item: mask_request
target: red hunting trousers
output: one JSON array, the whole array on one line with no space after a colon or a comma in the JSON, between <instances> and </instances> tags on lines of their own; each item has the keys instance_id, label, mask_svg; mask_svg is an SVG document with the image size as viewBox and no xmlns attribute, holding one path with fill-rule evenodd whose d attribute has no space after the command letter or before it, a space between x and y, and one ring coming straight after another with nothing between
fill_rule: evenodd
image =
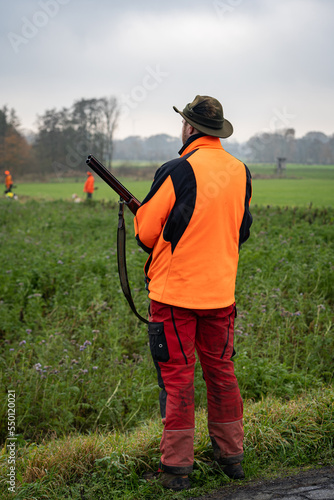
<instances>
[{"instance_id":1,"label":"red hunting trousers","mask_svg":"<svg viewBox=\"0 0 334 500\"><path fill-rule=\"evenodd\" d=\"M151 353L158 373L158 382L161 390L159 398L161 414L164 428L160 446L161 456L161 470L176 474L187 474L193 471L194 456L193 445L195 421L194 412L194 384L195 348L200 360L207 389L208 419L208 427L214 453L214 458L222 464L230 464L239 463L243 458L243 404L231 359L233 351L235 304L224 308L206 310L198 309L191 310L151 301L150 310L149 336Z\"/></svg>"}]
</instances>

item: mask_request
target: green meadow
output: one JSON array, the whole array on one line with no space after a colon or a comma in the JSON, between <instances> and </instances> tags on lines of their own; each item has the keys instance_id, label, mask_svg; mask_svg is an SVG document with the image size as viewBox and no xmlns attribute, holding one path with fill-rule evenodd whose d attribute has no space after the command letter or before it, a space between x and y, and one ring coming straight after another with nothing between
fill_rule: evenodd
<instances>
[{"instance_id":1,"label":"green meadow","mask_svg":"<svg viewBox=\"0 0 334 500\"><path fill-rule=\"evenodd\" d=\"M328 165L294 165L288 164L283 176L279 178L275 177L274 165L249 165L253 178L253 202L260 204L267 204L279 206L297 206L304 207L310 204L318 207L329 206L333 206L334 200L334 166Z\"/></svg>"},{"instance_id":2,"label":"green meadow","mask_svg":"<svg viewBox=\"0 0 334 500\"><path fill-rule=\"evenodd\" d=\"M249 165L253 178L253 204L266 204L278 206L296 206L305 207L311 204L318 207L327 206L332 206L334 201L334 166L288 165L284 176L280 178L275 177L274 165ZM70 180L60 178L48 183L19 183L15 191L18 196L23 198L30 197L37 199L53 200L58 199L71 200L73 193L84 200L83 186L85 179L83 171L82 177ZM152 180L136 180L119 176L120 181L140 200L144 198L150 187ZM94 200L110 200L117 201L117 195L102 181L95 174L97 189L94 194Z\"/></svg>"},{"instance_id":3,"label":"green meadow","mask_svg":"<svg viewBox=\"0 0 334 500\"><path fill-rule=\"evenodd\" d=\"M158 468L161 427L155 369L149 351L146 327L133 316L121 292L116 263L117 197L98 180L93 202L73 203L72 193L81 194L83 182L64 182L17 184L18 201L0 198L0 388L1 394L0 417L0 497L6 499L117 499L194 498L221 486L229 487L230 479L211 468L212 453L206 426L206 390L199 363L195 371L196 430L194 471L191 477L193 488L187 492L171 493L141 480L143 471ZM334 395L333 384L334 362L333 308L334 302L334 167L288 166L285 178L273 178L272 166L250 166L254 178L252 208L254 220L250 239L241 247L236 292L238 311L235 328L235 368L245 406L245 468L247 480L270 477L304 467L334 464ZM133 238L132 214L126 211L128 272L135 302L143 316L149 304L143 281L143 268L146 257ZM16 494L8 492L7 476L9 469L8 391L15 391ZM138 181L122 178L123 183L141 200L146 194L151 181Z\"/></svg>"}]
</instances>

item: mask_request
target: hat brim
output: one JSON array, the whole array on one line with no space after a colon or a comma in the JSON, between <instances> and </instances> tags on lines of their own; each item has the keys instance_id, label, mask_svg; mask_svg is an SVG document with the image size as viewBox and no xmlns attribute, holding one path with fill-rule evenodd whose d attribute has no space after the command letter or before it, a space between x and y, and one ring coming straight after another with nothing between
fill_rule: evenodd
<instances>
[{"instance_id":1,"label":"hat brim","mask_svg":"<svg viewBox=\"0 0 334 500\"><path fill-rule=\"evenodd\" d=\"M229 121L224 118L223 126L218 129L211 128L197 123L190 118L186 116L183 112L179 110L174 106L173 107L174 111L178 113L192 126L201 132L214 137L225 138L230 137L233 133L233 126Z\"/></svg>"}]
</instances>

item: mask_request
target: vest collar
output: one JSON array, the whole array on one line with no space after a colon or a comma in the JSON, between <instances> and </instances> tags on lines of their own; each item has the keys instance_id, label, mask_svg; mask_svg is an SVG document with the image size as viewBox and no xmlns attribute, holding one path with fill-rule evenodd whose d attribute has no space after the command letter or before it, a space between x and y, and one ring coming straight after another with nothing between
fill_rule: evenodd
<instances>
[{"instance_id":1,"label":"vest collar","mask_svg":"<svg viewBox=\"0 0 334 500\"><path fill-rule=\"evenodd\" d=\"M217 137L209 136L201 133L196 135L190 136L179 152L179 156L183 156L189 153L198 148L206 148L219 149L223 149L219 138Z\"/></svg>"}]
</instances>

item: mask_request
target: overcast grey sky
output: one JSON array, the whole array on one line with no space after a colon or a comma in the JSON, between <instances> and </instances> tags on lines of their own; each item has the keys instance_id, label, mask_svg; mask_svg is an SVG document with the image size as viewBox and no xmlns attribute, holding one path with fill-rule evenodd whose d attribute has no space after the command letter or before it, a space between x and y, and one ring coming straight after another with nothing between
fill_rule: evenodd
<instances>
[{"instance_id":1,"label":"overcast grey sky","mask_svg":"<svg viewBox=\"0 0 334 500\"><path fill-rule=\"evenodd\" d=\"M122 0L0 0L0 31L1 35L0 58L0 104L15 108L24 128L34 129L37 116L47 109L69 107L78 99L112 95L118 98L122 106L122 113L116 135L119 139L133 134L145 136L161 133L179 136L181 119L172 109L173 104L181 109L198 94L215 96L223 103L225 117L234 125L234 140L244 141L257 132L295 127L297 138L314 129L329 134L334 134L334 70L333 59L334 37L334 0L189 0L148 1Z\"/></svg>"}]
</instances>

